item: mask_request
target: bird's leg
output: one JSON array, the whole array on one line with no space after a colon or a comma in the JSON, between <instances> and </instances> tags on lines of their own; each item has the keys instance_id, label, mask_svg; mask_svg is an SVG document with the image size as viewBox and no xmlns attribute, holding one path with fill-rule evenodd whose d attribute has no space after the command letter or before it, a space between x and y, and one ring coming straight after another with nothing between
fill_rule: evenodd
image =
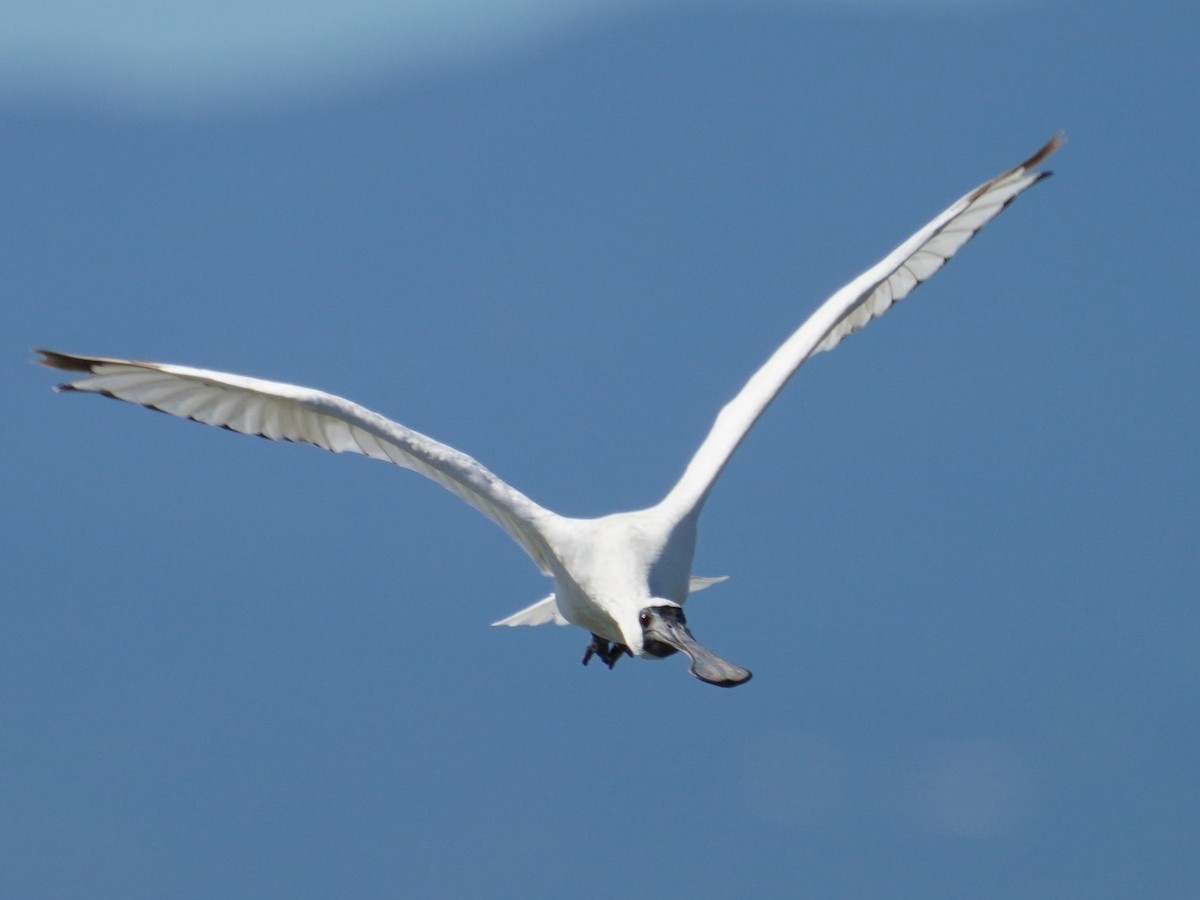
<instances>
[{"instance_id":1,"label":"bird's leg","mask_svg":"<svg viewBox=\"0 0 1200 900\"><path fill-rule=\"evenodd\" d=\"M592 639L586 648L585 653L582 659L582 665L587 666L593 655L600 654L600 657L603 661L606 651L602 645L608 644L593 633Z\"/></svg>"},{"instance_id":2,"label":"bird's leg","mask_svg":"<svg viewBox=\"0 0 1200 900\"><path fill-rule=\"evenodd\" d=\"M610 648L609 657L605 661L611 670L615 665L619 658L624 655L629 655L632 659L632 654L626 645L618 643L613 643Z\"/></svg>"},{"instance_id":3,"label":"bird's leg","mask_svg":"<svg viewBox=\"0 0 1200 900\"><path fill-rule=\"evenodd\" d=\"M591 641L587 647L581 663L586 666L594 654L598 658L611 669L622 655L632 655L624 644L612 643L592 633Z\"/></svg>"}]
</instances>

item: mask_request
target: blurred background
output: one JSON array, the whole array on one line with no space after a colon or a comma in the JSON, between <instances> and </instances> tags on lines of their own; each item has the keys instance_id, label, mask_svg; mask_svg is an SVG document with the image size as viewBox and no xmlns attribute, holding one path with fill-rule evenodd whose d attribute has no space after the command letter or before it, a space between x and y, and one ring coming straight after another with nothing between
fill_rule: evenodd
<instances>
[{"instance_id":1,"label":"blurred background","mask_svg":"<svg viewBox=\"0 0 1200 900\"><path fill-rule=\"evenodd\" d=\"M925 898L1196 897L1200 888L1198 523L1195 257L1200 13L1194 3L1039 0L443 2L15 3L0 10L0 357L8 465L0 484L0 894L13 897L775 896ZM698 639L756 673L749 686L724 692L690 679L682 659L580 667L587 636L577 629L489 629L549 586L500 530L430 482L378 463L243 438L93 398L52 395L55 373L29 365L31 347L179 362L311 385L349 397L469 452L536 500L568 515L595 515L654 503L676 478L720 406L817 303L969 188L1021 160L1061 129L1069 142L1048 164L1058 175L1028 193L896 311L805 367L744 444L708 502L695 571L732 577L688 606Z\"/></svg>"}]
</instances>

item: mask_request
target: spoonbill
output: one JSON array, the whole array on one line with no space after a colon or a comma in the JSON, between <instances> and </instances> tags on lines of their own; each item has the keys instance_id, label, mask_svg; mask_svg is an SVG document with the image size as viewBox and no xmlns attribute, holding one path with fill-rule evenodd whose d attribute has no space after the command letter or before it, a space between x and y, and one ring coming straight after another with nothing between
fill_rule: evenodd
<instances>
[{"instance_id":1,"label":"spoonbill","mask_svg":"<svg viewBox=\"0 0 1200 900\"><path fill-rule=\"evenodd\" d=\"M55 390L97 393L228 430L377 458L416 471L451 491L498 524L553 582L554 593L494 625L573 624L591 633L582 663L596 657L611 669L621 656L658 659L681 651L690 658L690 674L709 684L732 688L751 679L750 671L716 656L694 640L682 610L688 595L723 579L691 576L698 519L710 490L745 435L798 368L814 354L829 349L901 300L936 271L1019 194L1051 173L1035 168L1061 145L1057 135L1026 160L965 194L870 268L833 294L786 340L722 410L680 478L660 502L650 508L592 518L567 518L540 506L466 454L338 396L300 386L185 366L39 350L42 365L87 375L60 384Z\"/></svg>"}]
</instances>

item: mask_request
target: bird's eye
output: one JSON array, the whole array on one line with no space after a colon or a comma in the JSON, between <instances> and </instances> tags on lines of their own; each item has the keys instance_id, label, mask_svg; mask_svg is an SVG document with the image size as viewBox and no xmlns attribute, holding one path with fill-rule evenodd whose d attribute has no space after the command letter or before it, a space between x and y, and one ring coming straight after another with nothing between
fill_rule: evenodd
<instances>
[{"instance_id":1,"label":"bird's eye","mask_svg":"<svg viewBox=\"0 0 1200 900\"><path fill-rule=\"evenodd\" d=\"M650 624L651 618L648 613L643 611L639 615L639 621L640 625L644 628Z\"/></svg>"}]
</instances>

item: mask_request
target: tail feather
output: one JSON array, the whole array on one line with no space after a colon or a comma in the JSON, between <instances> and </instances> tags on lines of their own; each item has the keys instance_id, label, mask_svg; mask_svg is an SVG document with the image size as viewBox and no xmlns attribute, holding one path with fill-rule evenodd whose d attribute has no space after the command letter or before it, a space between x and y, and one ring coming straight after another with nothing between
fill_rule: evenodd
<instances>
[{"instance_id":1,"label":"tail feather","mask_svg":"<svg viewBox=\"0 0 1200 900\"><path fill-rule=\"evenodd\" d=\"M555 594L550 595L523 609L503 619L494 622L492 626L536 626L552 622L560 626L569 624L557 609ZM689 583L689 592L694 593L726 580L729 576L711 577L691 576Z\"/></svg>"},{"instance_id":2,"label":"tail feather","mask_svg":"<svg viewBox=\"0 0 1200 900\"><path fill-rule=\"evenodd\" d=\"M535 626L553 622L558 625L566 625L570 623L557 610L555 594L552 594L535 603L501 620L494 622L492 626Z\"/></svg>"}]
</instances>

